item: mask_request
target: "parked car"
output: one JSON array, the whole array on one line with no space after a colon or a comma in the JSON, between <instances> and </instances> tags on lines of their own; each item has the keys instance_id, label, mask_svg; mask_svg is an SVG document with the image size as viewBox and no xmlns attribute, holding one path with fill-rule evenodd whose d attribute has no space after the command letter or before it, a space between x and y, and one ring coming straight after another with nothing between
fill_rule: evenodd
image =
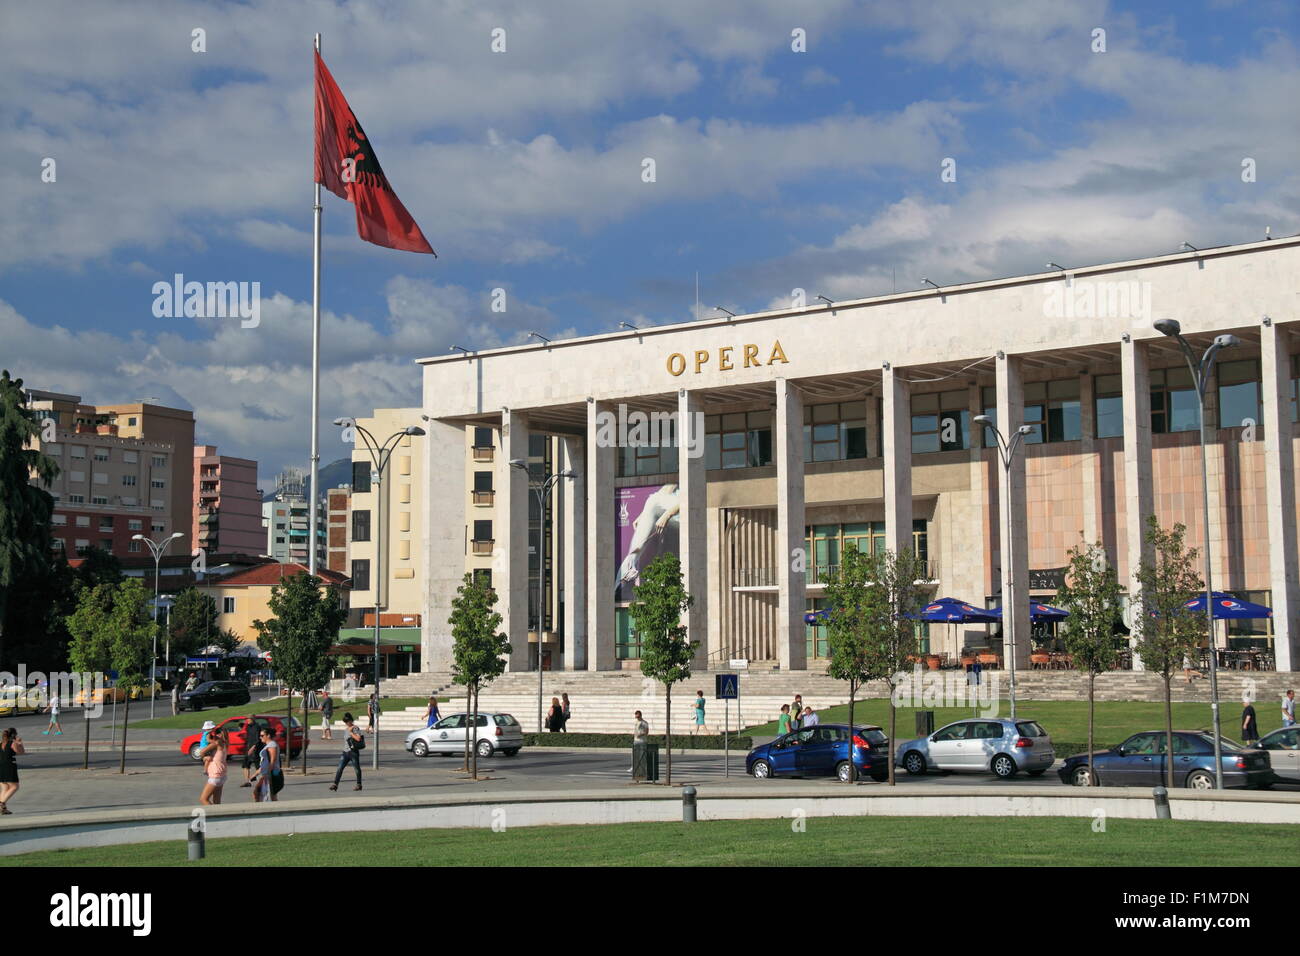
<instances>
[{"instance_id":1,"label":"parked car","mask_svg":"<svg viewBox=\"0 0 1300 956\"><path fill-rule=\"evenodd\" d=\"M1134 734L1120 745L1093 753L1094 780L1089 778L1087 753L1070 756L1057 771L1062 782L1077 786L1131 786L1152 787L1163 784L1165 777L1166 731L1148 731ZM1213 733L1202 731L1177 731L1173 732L1174 785L1194 789L1215 789ZM1231 740L1221 737L1222 771L1224 787L1268 786L1273 778L1268 750L1244 750Z\"/></svg>"},{"instance_id":2,"label":"parked car","mask_svg":"<svg viewBox=\"0 0 1300 956\"><path fill-rule=\"evenodd\" d=\"M230 743L229 756L243 756L252 742L247 740L244 725L250 718L254 721L257 735L265 727L271 728L276 742L283 750L285 746L284 716L272 715L245 715L228 718L216 725L216 730L226 730ZM308 747L310 742L297 718L293 717L290 721L291 756L296 758L304 747ZM202 731L186 736L180 743L180 752L198 761Z\"/></svg>"},{"instance_id":3,"label":"parked car","mask_svg":"<svg viewBox=\"0 0 1300 956\"><path fill-rule=\"evenodd\" d=\"M1257 749L1266 752L1275 780L1284 783L1300 783L1300 727L1281 728L1268 734L1258 741L1255 746L1248 749L1248 753Z\"/></svg>"},{"instance_id":4,"label":"parked car","mask_svg":"<svg viewBox=\"0 0 1300 956\"><path fill-rule=\"evenodd\" d=\"M471 729L469 722L471 714L459 713L442 718L433 727L417 730L407 735L404 748L419 758L433 753L443 755L464 753L467 735ZM477 717L477 730L474 735L479 758L489 758L498 750L508 756L515 756L523 746L523 731L517 720L510 714L493 714L479 713Z\"/></svg>"},{"instance_id":5,"label":"parked car","mask_svg":"<svg viewBox=\"0 0 1300 956\"><path fill-rule=\"evenodd\" d=\"M760 779L782 776L812 776L835 775L842 781L849 780L849 751L851 738L854 762L860 776L870 777L879 782L888 778L888 738L881 728L872 725L860 726L851 736L848 725L821 724L782 735L769 743L753 748L746 757L746 772Z\"/></svg>"},{"instance_id":6,"label":"parked car","mask_svg":"<svg viewBox=\"0 0 1300 956\"><path fill-rule=\"evenodd\" d=\"M16 685L7 685L0 688L0 715L15 715L23 713L38 713L47 706L44 695L37 687L21 688Z\"/></svg>"},{"instance_id":7,"label":"parked car","mask_svg":"<svg viewBox=\"0 0 1300 956\"><path fill-rule=\"evenodd\" d=\"M1050 737L1037 721L1021 718L969 718L946 725L929 736L907 741L896 746L896 765L914 776L931 770L967 772L991 772L1001 779L1009 779L1022 770L1033 776L1039 776L1052 766L1056 758Z\"/></svg>"},{"instance_id":8,"label":"parked car","mask_svg":"<svg viewBox=\"0 0 1300 956\"><path fill-rule=\"evenodd\" d=\"M251 696L247 685L237 680L223 680L219 681L206 681L196 686L194 690L180 692L178 706L180 710L201 710L205 707L240 706L250 702Z\"/></svg>"},{"instance_id":9,"label":"parked car","mask_svg":"<svg viewBox=\"0 0 1300 956\"><path fill-rule=\"evenodd\" d=\"M108 681L104 686L96 688L92 687L82 687L74 697L70 705L79 707L98 704L108 704L116 701L120 702L125 699L124 689Z\"/></svg>"},{"instance_id":10,"label":"parked car","mask_svg":"<svg viewBox=\"0 0 1300 956\"><path fill-rule=\"evenodd\" d=\"M143 699L148 700L151 696L149 681L147 681L133 688L129 694L131 701L137 701ZM162 685L157 681L152 681L154 690L160 698L163 696Z\"/></svg>"}]
</instances>

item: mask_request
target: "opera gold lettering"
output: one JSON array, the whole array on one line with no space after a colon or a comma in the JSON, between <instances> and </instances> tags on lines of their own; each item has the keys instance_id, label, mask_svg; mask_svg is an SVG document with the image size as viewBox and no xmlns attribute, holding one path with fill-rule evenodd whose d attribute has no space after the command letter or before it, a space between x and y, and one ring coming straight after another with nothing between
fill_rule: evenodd
<instances>
[{"instance_id":1,"label":"opera gold lettering","mask_svg":"<svg viewBox=\"0 0 1300 956\"><path fill-rule=\"evenodd\" d=\"M747 343L740 346L725 346L717 349L716 359L718 371L733 371L739 367L748 368L760 368L765 365L786 364L790 361L779 341L774 340L766 363L760 356L760 344ZM666 361L667 369L670 375L677 377L685 373L689 364L693 366L693 372L698 375L708 367L715 357L710 349L697 349L689 353L681 352L670 353ZM739 349L741 353L742 364L737 367L735 353Z\"/></svg>"},{"instance_id":2,"label":"opera gold lettering","mask_svg":"<svg viewBox=\"0 0 1300 956\"><path fill-rule=\"evenodd\" d=\"M696 350L694 354L694 370L696 374L699 374L704 364L708 362L709 354L708 350Z\"/></svg>"},{"instance_id":3,"label":"opera gold lettering","mask_svg":"<svg viewBox=\"0 0 1300 956\"><path fill-rule=\"evenodd\" d=\"M747 344L743 346L744 367L747 368L753 365L761 365L762 363L757 359L758 351L758 345Z\"/></svg>"},{"instance_id":4,"label":"opera gold lettering","mask_svg":"<svg viewBox=\"0 0 1300 956\"><path fill-rule=\"evenodd\" d=\"M734 367L730 359L730 354L734 351L734 347L724 347L719 350L719 370L732 370Z\"/></svg>"},{"instance_id":5,"label":"opera gold lettering","mask_svg":"<svg viewBox=\"0 0 1300 956\"><path fill-rule=\"evenodd\" d=\"M679 376L684 372L686 365L686 360L683 354L679 353L674 353L668 357L667 364L669 373L674 376Z\"/></svg>"}]
</instances>

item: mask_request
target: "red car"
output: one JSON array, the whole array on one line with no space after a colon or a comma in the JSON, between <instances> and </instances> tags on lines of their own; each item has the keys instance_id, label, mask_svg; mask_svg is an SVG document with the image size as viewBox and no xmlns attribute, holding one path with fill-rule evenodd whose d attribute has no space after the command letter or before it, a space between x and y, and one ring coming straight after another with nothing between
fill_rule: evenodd
<instances>
[{"instance_id":1,"label":"red car","mask_svg":"<svg viewBox=\"0 0 1300 956\"><path fill-rule=\"evenodd\" d=\"M274 735L274 739L283 753L285 746L284 716L262 715L246 715L228 718L217 725L216 730L224 730L228 733L230 745L229 757L243 756L248 748L248 743L243 725L251 718L260 734L261 728L270 727ZM290 729L292 744L290 755L295 758L309 742L299 721L295 718L290 718ZM203 734L199 732L184 738L180 745L181 753L199 761L200 742Z\"/></svg>"}]
</instances>

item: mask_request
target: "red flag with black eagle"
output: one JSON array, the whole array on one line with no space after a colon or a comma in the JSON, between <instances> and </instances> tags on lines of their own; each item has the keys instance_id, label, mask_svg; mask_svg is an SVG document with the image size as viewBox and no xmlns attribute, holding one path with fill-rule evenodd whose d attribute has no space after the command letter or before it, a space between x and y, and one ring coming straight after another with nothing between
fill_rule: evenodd
<instances>
[{"instance_id":1,"label":"red flag with black eagle","mask_svg":"<svg viewBox=\"0 0 1300 956\"><path fill-rule=\"evenodd\" d=\"M318 52L315 52L315 182L355 205L358 234L364 240L389 248L436 255L416 223L393 191L363 130Z\"/></svg>"}]
</instances>

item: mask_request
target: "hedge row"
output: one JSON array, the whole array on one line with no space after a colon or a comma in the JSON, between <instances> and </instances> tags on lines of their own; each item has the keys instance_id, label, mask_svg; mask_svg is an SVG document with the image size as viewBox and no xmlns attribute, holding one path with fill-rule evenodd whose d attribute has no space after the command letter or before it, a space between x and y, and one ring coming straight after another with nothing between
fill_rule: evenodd
<instances>
[{"instance_id":1,"label":"hedge row","mask_svg":"<svg viewBox=\"0 0 1300 956\"><path fill-rule=\"evenodd\" d=\"M542 734L524 733L524 746L580 748L602 747L631 749L633 737L629 734L549 733ZM675 750L724 750L724 739L722 735L699 735L679 734L672 737ZM753 747L752 737L732 735L728 739L730 749L734 751L747 751ZM649 735L649 741L664 747L664 735Z\"/></svg>"}]
</instances>

